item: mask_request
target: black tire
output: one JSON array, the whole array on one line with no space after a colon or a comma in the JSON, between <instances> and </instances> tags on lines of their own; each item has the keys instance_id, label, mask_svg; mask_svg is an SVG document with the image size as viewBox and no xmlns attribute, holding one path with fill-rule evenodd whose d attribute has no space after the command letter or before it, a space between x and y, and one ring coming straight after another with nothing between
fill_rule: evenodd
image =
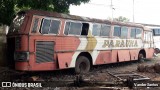
<instances>
[{"instance_id":1,"label":"black tire","mask_svg":"<svg viewBox=\"0 0 160 90\"><path fill-rule=\"evenodd\" d=\"M141 51L138 55L138 61L143 62L145 60L145 56Z\"/></svg>"},{"instance_id":2,"label":"black tire","mask_svg":"<svg viewBox=\"0 0 160 90\"><path fill-rule=\"evenodd\" d=\"M90 68L90 63L89 59L84 56L79 56L77 60L76 59L75 72L77 74L83 74L89 72Z\"/></svg>"}]
</instances>

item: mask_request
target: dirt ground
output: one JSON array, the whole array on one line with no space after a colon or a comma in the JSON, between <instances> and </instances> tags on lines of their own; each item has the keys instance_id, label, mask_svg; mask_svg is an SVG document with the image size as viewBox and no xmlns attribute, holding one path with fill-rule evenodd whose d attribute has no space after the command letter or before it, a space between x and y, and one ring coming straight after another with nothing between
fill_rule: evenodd
<instances>
[{"instance_id":1,"label":"dirt ground","mask_svg":"<svg viewBox=\"0 0 160 90\"><path fill-rule=\"evenodd\" d=\"M154 58L152 58L152 59L139 62L140 61L127 62L115 64L102 65L98 66L94 66L90 72L86 74L82 75L82 78L89 81L94 82L98 81L99 82L103 81L110 82L116 81L117 79L110 75L108 72L122 72L120 73L129 72L133 72L150 78L152 82L153 81L159 81L160 84L160 73L152 72L141 72L137 71L137 66L141 64L146 65L153 65L156 63L160 63L160 58L158 57ZM42 81L48 83L46 82L61 81L65 82L68 81L75 81L77 75L74 74L74 69L70 69L68 70L62 70L50 72L38 72L31 75L24 75L16 77L13 81L22 81L29 77L34 76L39 78L38 81ZM160 90L160 86L156 87L135 87L132 89L127 88L129 87L118 87L120 86L112 87L107 87L104 85L100 85L102 86L97 85L96 87L95 83L93 87L92 85L86 86L76 86L70 87L66 86L62 87L54 87L36 88L22 88L20 89L23 90L31 90L29 89L36 90L41 90L39 89L46 90L147 90ZM21 88L12 88L14 89L12 90L17 90ZM2 90L6 90L7 89L1 88ZM10 90L9 88L8 90ZM144 82L145 84L145 81Z\"/></svg>"},{"instance_id":2,"label":"dirt ground","mask_svg":"<svg viewBox=\"0 0 160 90\"><path fill-rule=\"evenodd\" d=\"M160 73L152 72L141 72L137 71L137 66L140 65L149 65L147 66L153 65L156 63L160 63L160 53L158 56L151 59L150 60L140 61L125 62L116 64L112 64L95 66L91 69L89 73L82 75L83 80L87 80L91 82L95 82L97 81L99 82L104 81L109 82L113 82L117 81L117 78L114 77L109 74L108 72L119 72L123 73L128 72L133 72L147 77L151 79L151 81L159 81L160 84ZM75 81L77 76L74 72L74 69L71 69L67 70L62 70L46 72L38 72L30 74L24 74L16 76L10 79L13 81L22 81L24 82L29 79L28 78L33 76L38 77L37 81L41 81L47 83L57 81L61 81L64 83L67 81ZM36 90L73 90L110 90L160 90L160 86L156 87L135 87L132 89L127 88L129 87L118 87L120 86L112 87L107 87L104 85L99 86L98 84L97 86L95 85L93 86L91 85L87 86L74 86L70 87L66 86L62 87L53 87L35 88L0 88L0 90L20 90L18 89L25 90L31 90L29 89ZM3 78L4 81L4 76L6 76L6 74L1 74L0 77L0 82ZM0 67L0 72L4 69ZM14 74L11 72L10 72L10 73ZM144 82L145 84L145 81Z\"/></svg>"}]
</instances>

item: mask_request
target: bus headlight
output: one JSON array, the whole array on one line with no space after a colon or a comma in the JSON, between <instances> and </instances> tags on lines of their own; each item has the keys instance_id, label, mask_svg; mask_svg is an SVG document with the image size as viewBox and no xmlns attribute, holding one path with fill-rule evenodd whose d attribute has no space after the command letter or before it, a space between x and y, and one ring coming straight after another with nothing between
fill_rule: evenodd
<instances>
[{"instance_id":1,"label":"bus headlight","mask_svg":"<svg viewBox=\"0 0 160 90\"><path fill-rule=\"evenodd\" d=\"M14 60L17 61L28 61L29 59L29 52L15 52L14 55Z\"/></svg>"}]
</instances>

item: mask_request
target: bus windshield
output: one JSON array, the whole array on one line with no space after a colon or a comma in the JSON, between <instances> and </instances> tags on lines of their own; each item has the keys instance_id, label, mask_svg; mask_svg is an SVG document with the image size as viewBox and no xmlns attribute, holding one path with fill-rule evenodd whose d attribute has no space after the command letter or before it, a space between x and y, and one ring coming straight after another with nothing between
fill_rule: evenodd
<instances>
[{"instance_id":1,"label":"bus windshield","mask_svg":"<svg viewBox=\"0 0 160 90\"><path fill-rule=\"evenodd\" d=\"M19 14L13 19L13 23L12 21L9 31L10 32L8 33L19 32L20 28L20 27L22 24L24 20L25 15L23 14Z\"/></svg>"}]
</instances>

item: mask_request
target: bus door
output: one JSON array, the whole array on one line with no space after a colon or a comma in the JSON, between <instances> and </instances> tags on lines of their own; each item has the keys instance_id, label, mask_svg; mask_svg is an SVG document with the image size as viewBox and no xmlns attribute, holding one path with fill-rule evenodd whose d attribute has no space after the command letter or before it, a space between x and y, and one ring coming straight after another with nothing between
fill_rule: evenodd
<instances>
[{"instance_id":1,"label":"bus door","mask_svg":"<svg viewBox=\"0 0 160 90\"><path fill-rule=\"evenodd\" d=\"M153 41L152 32L150 31L145 31L144 34L144 46L145 48L149 48L153 47Z\"/></svg>"},{"instance_id":2,"label":"bus door","mask_svg":"<svg viewBox=\"0 0 160 90\"><path fill-rule=\"evenodd\" d=\"M160 49L160 29L153 29L153 35L154 47Z\"/></svg>"}]
</instances>

